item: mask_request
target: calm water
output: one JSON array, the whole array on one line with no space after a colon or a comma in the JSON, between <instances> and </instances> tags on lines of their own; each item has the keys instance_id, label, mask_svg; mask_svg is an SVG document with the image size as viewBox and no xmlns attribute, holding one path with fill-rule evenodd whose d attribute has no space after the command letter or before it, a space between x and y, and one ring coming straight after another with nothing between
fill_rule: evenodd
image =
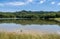
<instances>
[{"instance_id":1,"label":"calm water","mask_svg":"<svg viewBox=\"0 0 60 39\"><path fill-rule=\"evenodd\" d=\"M5 31L12 32L16 32L20 30L29 30L33 31L31 30L35 31L46 32L53 33L51 32L55 33L59 33L60 31L60 26L58 25L42 25L36 24L24 25L12 23L1 23L0 26L0 31Z\"/></svg>"},{"instance_id":2,"label":"calm water","mask_svg":"<svg viewBox=\"0 0 60 39\"><path fill-rule=\"evenodd\" d=\"M37 32L42 32L55 33L59 33L60 35L60 23L58 22L51 21L39 20L18 20L14 19L16 20L0 20L0 32L4 32L2 31L7 32L18 32L19 31L20 33L21 30L26 32L26 31L30 32L28 31L34 31L32 32L36 31L35 32L39 31Z\"/></svg>"}]
</instances>

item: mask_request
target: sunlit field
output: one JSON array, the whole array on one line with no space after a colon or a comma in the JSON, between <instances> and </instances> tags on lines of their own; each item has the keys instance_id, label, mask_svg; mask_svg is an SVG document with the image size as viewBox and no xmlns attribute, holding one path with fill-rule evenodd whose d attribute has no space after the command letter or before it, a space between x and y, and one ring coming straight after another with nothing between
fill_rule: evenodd
<instances>
[{"instance_id":1,"label":"sunlit field","mask_svg":"<svg viewBox=\"0 0 60 39\"><path fill-rule=\"evenodd\" d=\"M60 18L55 18L56 21L60 21Z\"/></svg>"},{"instance_id":2,"label":"sunlit field","mask_svg":"<svg viewBox=\"0 0 60 39\"><path fill-rule=\"evenodd\" d=\"M27 34L22 34L10 33L0 33L0 39L60 39L60 35L54 34L47 34L41 35L35 34L37 35Z\"/></svg>"}]
</instances>

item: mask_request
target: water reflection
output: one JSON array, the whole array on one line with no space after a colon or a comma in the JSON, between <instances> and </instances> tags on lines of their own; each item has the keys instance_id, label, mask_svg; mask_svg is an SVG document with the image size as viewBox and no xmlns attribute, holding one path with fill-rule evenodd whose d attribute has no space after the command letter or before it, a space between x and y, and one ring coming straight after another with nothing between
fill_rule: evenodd
<instances>
[{"instance_id":1,"label":"water reflection","mask_svg":"<svg viewBox=\"0 0 60 39\"><path fill-rule=\"evenodd\" d=\"M40 24L41 25L46 24L53 25L51 24L56 24L60 25L60 22L53 21L45 20L25 20L13 19L7 20L9 19L4 20L6 19L2 20L0 18L0 23L13 23L25 25L28 24Z\"/></svg>"},{"instance_id":2,"label":"water reflection","mask_svg":"<svg viewBox=\"0 0 60 39\"><path fill-rule=\"evenodd\" d=\"M20 31L21 33L21 29L23 31L34 31L45 32L52 33L52 32L56 33L60 31L60 27L57 25L42 25L34 24L28 25L24 25L12 23L3 23L1 24L0 25L0 31L4 31L11 32L15 32Z\"/></svg>"},{"instance_id":3,"label":"water reflection","mask_svg":"<svg viewBox=\"0 0 60 39\"><path fill-rule=\"evenodd\" d=\"M38 32L36 31L41 32L56 33L60 33L60 23L58 22L53 21L41 20L22 20L16 19L14 20L0 20L0 32L4 31L11 32L19 32L17 31L21 32L26 31L24 32L29 31L27 32L32 31L35 32L33 31Z\"/></svg>"}]
</instances>

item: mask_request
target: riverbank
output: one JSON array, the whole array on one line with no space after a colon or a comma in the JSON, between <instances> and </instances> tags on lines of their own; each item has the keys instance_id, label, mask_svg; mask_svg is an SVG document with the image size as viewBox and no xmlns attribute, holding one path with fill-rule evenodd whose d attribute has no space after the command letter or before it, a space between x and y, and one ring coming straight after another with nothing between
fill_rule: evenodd
<instances>
[{"instance_id":1,"label":"riverbank","mask_svg":"<svg viewBox=\"0 0 60 39\"><path fill-rule=\"evenodd\" d=\"M55 21L60 22L60 18L54 18Z\"/></svg>"},{"instance_id":2,"label":"riverbank","mask_svg":"<svg viewBox=\"0 0 60 39\"><path fill-rule=\"evenodd\" d=\"M33 34L34 35L30 34L26 34L28 33L24 34L20 34L14 33L10 33L2 32L4 33L0 33L0 39L60 39L60 35L54 34L43 34L45 35Z\"/></svg>"}]
</instances>

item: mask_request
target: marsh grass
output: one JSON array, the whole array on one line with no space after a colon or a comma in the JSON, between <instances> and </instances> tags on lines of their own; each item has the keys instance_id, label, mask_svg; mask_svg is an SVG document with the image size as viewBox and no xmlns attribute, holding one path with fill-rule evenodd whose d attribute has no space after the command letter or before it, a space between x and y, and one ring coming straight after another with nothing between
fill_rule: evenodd
<instances>
[{"instance_id":1,"label":"marsh grass","mask_svg":"<svg viewBox=\"0 0 60 39\"><path fill-rule=\"evenodd\" d=\"M39 35L35 35L27 34L23 34L11 33L7 33L3 32L5 33L0 33L0 39L60 39L60 35L55 34L51 34Z\"/></svg>"},{"instance_id":2,"label":"marsh grass","mask_svg":"<svg viewBox=\"0 0 60 39\"><path fill-rule=\"evenodd\" d=\"M59 21L60 21L60 18L54 18L54 20Z\"/></svg>"}]
</instances>

